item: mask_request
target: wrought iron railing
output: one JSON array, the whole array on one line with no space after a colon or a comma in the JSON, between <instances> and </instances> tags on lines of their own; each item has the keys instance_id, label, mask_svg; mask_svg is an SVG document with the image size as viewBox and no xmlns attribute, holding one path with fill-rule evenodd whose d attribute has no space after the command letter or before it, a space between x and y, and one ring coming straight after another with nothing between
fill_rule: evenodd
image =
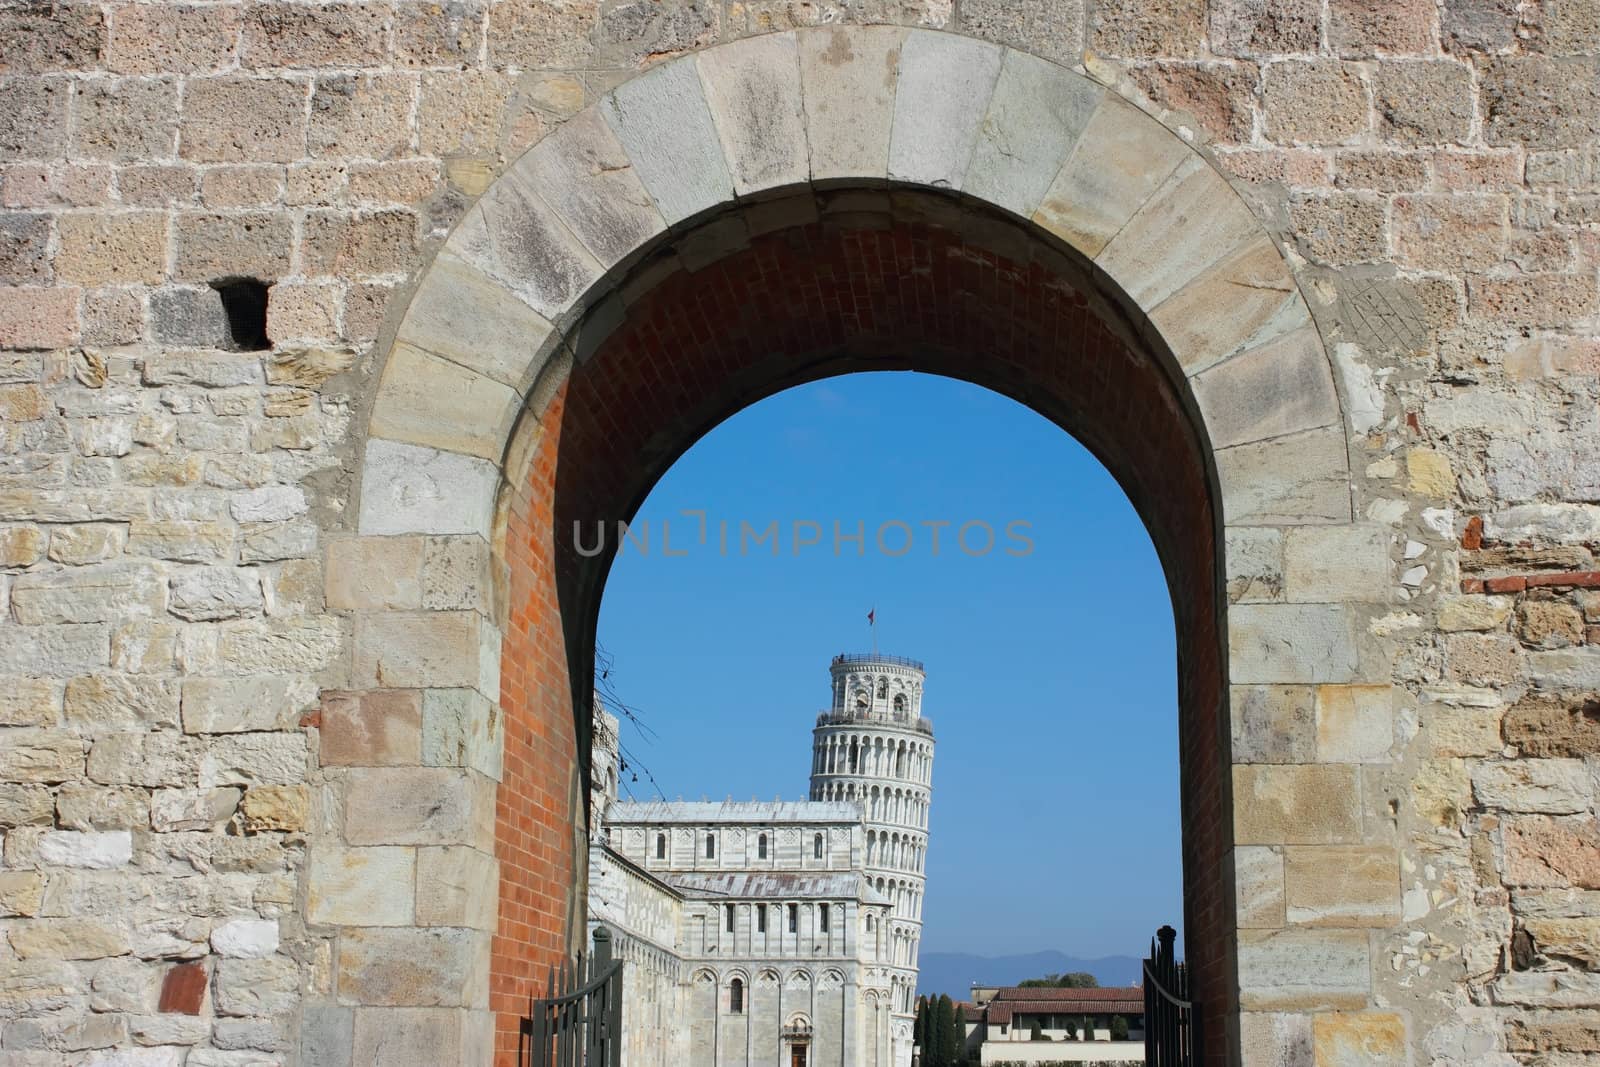
<instances>
[{"instance_id":1,"label":"wrought iron railing","mask_svg":"<svg viewBox=\"0 0 1600 1067\"><path fill-rule=\"evenodd\" d=\"M1175 961L1175 930L1169 926L1162 926L1151 944L1151 954L1143 964L1145 1059L1146 1067L1197 1067L1201 1045L1199 1031L1199 1016L1191 997L1191 978L1186 964Z\"/></svg>"},{"instance_id":2,"label":"wrought iron railing","mask_svg":"<svg viewBox=\"0 0 1600 1067\"><path fill-rule=\"evenodd\" d=\"M816 725L883 724L916 730L931 736L933 732L931 720L922 716L915 716L908 712L895 712L891 710L870 710L860 711L847 709L839 711L825 709L817 715Z\"/></svg>"},{"instance_id":3,"label":"wrought iron railing","mask_svg":"<svg viewBox=\"0 0 1600 1067\"><path fill-rule=\"evenodd\" d=\"M603 924L594 930L594 954L586 960L581 954L574 967L564 963L559 970L552 968L548 980L548 998L531 1001L529 1015L521 1021L521 1046L517 1063L526 1067L620 1067L622 1060L622 960L613 958L611 932Z\"/></svg>"},{"instance_id":4,"label":"wrought iron railing","mask_svg":"<svg viewBox=\"0 0 1600 1067\"><path fill-rule=\"evenodd\" d=\"M879 664L905 666L920 671L925 671L924 662L907 657L873 653L841 653L834 657L833 663L856 664Z\"/></svg>"}]
</instances>

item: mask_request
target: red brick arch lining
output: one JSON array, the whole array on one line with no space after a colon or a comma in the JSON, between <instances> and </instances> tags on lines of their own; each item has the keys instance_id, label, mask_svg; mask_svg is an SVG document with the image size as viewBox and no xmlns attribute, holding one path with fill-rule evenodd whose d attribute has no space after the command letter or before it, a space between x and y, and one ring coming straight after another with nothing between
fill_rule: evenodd
<instances>
[{"instance_id":1,"label":"red brick arch lining","mask_svg":"<svg viewBox=\"0 0 1600 1067\"><path fill-rule=\"evenodd\" d=\"M497 810L502 906L490 977L501 1057L514 1047L515 1026L532 988L527 979L564 947L576 920L581 881L571 827L582 815L570 767L584 758L595 627L611 553L588 560L573 550L572 525L629 518L673 461L716 423L764 396L804 381L860 370L911 369L967 380L1024 402L1086 444L1117 478L1149 527L1169 580L1178 632L1185 930L1210 1033L1223 1039L1234 1000L1230 969L1234 908L1225 868L1231 832L1215 475L1209 468L1210 450L1166 353L1140 337L1144 324L1098 290L1090 272L1064 253L995 220L972 208L961 231L918 218L917 197L904 195L894 218L844 212L756 237L712 264L673 273L632 300L621 322L580 361L547 382L548 404L523 435L536 441L509 507L505 538L511 613L501 671L507 757Z\"/></svg>"}]
</instances>

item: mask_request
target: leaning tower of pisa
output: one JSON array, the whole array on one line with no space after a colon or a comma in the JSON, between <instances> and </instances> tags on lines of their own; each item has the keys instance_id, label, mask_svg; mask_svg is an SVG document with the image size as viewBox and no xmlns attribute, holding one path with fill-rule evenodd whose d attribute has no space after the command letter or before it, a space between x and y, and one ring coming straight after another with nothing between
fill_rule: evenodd
<instances>
[{"instance_id":1,"label":"leaning tower of pisa","mask_svg":"<svg viewBox=\"0 0 1600 1067\"><path fill-rule=\"evenodd\" d=\"M839 654L830 665L832 696L830 707L819 715L815 729L810 793L812 800L857 800L865 814L866 842L865 868L872 885L894 903L884 930L876 930L889 986L894 1064L910 1067L934 740L930 721L920 715L926 671L922 663L907 658L873 654Z\"/></svg>"}]
</instances>

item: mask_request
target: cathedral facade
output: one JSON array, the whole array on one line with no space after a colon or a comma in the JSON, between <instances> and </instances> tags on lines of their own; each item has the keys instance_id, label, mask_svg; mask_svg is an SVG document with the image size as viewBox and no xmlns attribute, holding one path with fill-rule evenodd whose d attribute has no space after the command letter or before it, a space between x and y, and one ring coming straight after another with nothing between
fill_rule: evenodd
<instances>
[{"instance_id":1,"label":"cathedral facade","mask_svg":"<svg viewBox=\"0 0 1600 1067\"><path fill-rule=\"evenodd\" d=\"M809 800L784 802L634 802L617 798L617 722L596 704L594 825L590 853L589 922L612 930L614 950L624 959L624 1063L647 1067L910 1067L934 738L921 709L925 670L917 661L875 654L837 655L830 665L832 700L814 726Z\"/></svg>"}]
</instances>

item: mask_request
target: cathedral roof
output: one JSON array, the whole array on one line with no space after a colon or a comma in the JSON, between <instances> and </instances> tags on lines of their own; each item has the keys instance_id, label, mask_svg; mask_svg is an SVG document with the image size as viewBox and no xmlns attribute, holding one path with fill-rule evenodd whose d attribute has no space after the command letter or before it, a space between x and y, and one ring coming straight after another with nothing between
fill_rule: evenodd
<instances>
[{"instance_id":1,"label":"cathedral roof","mask_svg":"<svg viewBox=\"0 0 1600 1067\"><path fill-rule=\"evenodd\" d=\"M689 896L711 896L737 898L830 898L857 898L876 903L884 902L863 875L853 872L808 872L760 871L756 872L719 872L667 874L661 876L664 881Z\"/></svg>"}]
</instances>

